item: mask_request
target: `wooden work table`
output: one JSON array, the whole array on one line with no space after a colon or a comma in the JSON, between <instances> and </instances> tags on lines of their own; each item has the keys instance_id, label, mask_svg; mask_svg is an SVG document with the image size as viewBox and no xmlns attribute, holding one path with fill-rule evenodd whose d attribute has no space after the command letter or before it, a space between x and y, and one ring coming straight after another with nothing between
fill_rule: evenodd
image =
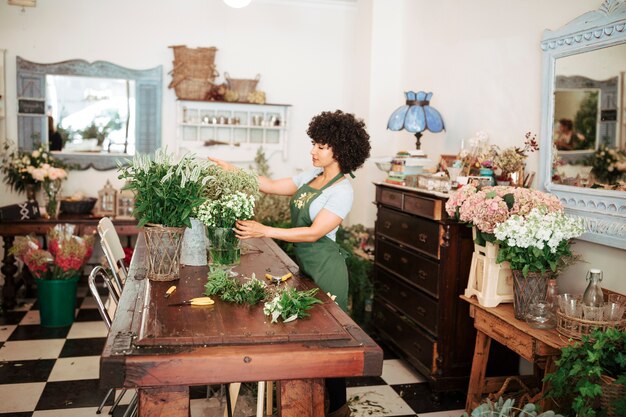
<instances>
[{"instance_id":1,"label":"wooden work table","mask_svg":"<svg viewBox=\"0 0 626 417\"><path fill-rule=\"evenodd\" d=\"M77 229L75 234L82 235L87 235L96 233L96 229L101 217L90 214L80 215L73 215L61 214L58 219L44 219L44 218L0 223L0 235L3 239L4 251L4 255L0 269L5 278L5 284L2 292L4 308L10 310L16 306L16 293L22 283L17 275L18 269L15 263L15 257L9 253L8 249L12 247L14 240L16 236L23 236L31 234L45 236L56 224L70 223L76 225ZM137 221L134 219L112 219L115 226L116 230L120 236L134 236L138 234Z\"/></svg>"},{"instance_id":2,"label":"wooden work table","mask_svg":"<svg viewBox=\"0 0 626 417\"><path fill-rule=\"evenodd\" d=\"M505 380L501 377L493 378L486 378L485 374L491 341L495 340L513 351L534 365L536 381L541 384L541 379L553 370L555 358L559 356L563 347L569 344L568 339L558 333L555 329L543 330L533 328L523 321L514 318L513 304L502 304L493 308L482 307L476 299L460 296L470 304L470 315L473 319L477 333L466 405L466 410L469 412L480 404L483 394L497 391ZM546 387L542 386L542 394Z\"/></svg>"},{"instance_id":3,"label":"wooden work table","mask_svg":"<svg viewBox=\"0 0 626 417\"><path fill-rule=\"evenodd\" d=\"M224 303L216 296L214 306L171 306L167 305L202 295L207 278L207 267L181 267L180 280L169 282L154 282L146 279L146 248L140 235L129 274L101 359L100 375L102 387L139 388L139 416L165 415L187 417L189 410L189 386L250 381L277 381L279 415L291 417L322 417L324 413L324 377L376 376L382 373L383 351L322 291L317 294L324 304L313 306L310 317L289 323L272 323L262 312L262 304L252 306ZM249 276L254 272L261 280L266 272L279 276L291 271L295 276L282 284L303 289L314 288L313 282L300 276L296 265L269 239L254 239L245 242L246 254L242 255L241 264L232 271ZM167 300L163 295L172 284L178 289Z\"/></svg>"}]
</instances>

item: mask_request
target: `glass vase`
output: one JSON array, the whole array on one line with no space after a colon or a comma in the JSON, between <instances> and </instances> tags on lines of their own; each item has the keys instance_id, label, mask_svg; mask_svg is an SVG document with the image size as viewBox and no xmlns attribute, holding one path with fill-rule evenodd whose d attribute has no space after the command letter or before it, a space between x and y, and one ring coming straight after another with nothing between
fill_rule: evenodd
<instances>
[{"instance_id":1,"label":"glass vase","mask_svg":"<svg viewBox=\"0 0 626 417\"><path fill-rule=\"evenodd\" d=\"M59 193L61 186L61 182L57 180L52 181L48 180L43 182L43 189L45 193L46 197L45 204L46 212L50 219L57 219L59 211L59 203L58 199Z\"/></svg>"},{"instance_id":2,"label":"glass vase","mask_svg":"<svg viewBox=\"0 0 626 417\"><path fill-rule=\"evenodd\" d=\"M228 267L240 264L240 241L236 236L233 228L229 228L213 227L207 226L207 235L209 242L208 257L211 265Z\"/></svg>"}]
</instances>

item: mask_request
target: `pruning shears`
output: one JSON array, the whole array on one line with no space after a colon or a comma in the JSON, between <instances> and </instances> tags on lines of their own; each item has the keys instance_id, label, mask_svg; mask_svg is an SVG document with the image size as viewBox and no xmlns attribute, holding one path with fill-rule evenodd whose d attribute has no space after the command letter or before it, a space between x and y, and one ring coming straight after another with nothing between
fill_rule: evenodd
<instances>
[{"instance_id":1,"label":"pruning shears","mask_svg":"<svg viewBox=\"0 0 626 417\"><path fill-rule=\"evenodd\" d=\"M205 306L212 305L214 304L214 300L209 297L197 297L195 298L194 298L177 303L169 304L169 306L183 306L187 305L196 306Z\"/></svg>"},{"instance_id":2,"label":"pruning shears","mask_svg":"<svg viewBox=\"0 0 626 417\"><path fill-rule=\"evenodd\" d=\"M269 274L265 274L265 278L271 281L272 283L277 285L287 280L293 276L291 272L288 273L282 276L277 276Z\"/></svg>"}]
</instances>

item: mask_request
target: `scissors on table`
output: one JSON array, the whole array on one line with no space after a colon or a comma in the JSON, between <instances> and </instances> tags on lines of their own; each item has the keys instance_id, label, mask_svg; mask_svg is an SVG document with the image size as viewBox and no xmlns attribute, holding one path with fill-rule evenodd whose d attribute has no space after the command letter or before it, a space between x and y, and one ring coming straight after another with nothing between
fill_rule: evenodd
<instances>
[{"instance_id":1,"label":"scissors on table","mask_svg":"<svg viewBox=\"0 0 626 417\"><path fill-rule=\"evenodd\" d=\"M197 306L205 306L212 305L214 304L214 300L209 297L197 297L188 300L182 301L182 302L169 304L169 306L182 306L186 305Z\"/></svg>"}]
</instances>

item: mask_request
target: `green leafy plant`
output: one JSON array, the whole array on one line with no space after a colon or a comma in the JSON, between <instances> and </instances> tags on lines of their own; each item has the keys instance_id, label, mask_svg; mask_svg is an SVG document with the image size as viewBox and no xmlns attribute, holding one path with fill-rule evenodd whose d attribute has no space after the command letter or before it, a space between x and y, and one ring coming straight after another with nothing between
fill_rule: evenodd
<instances>
[{"instance_id":1,"label":"green leafy plant","mask_svg":"<svg viewBox=\"0 0 626 417\"><path fill-rule=\"evenodd\" d=\"M539 414L539 408L532 403L527 403L521 409L514 407L515 401L514 399L510 399L504 400L501 396L498 400L493 402L487 399L484 403L481 404L471 412L471 417L564 417L552 411L546 411ZM467 413L463 413L461 417L468 417Z\"/></svg>"},{"instance_id":2,"label":"green leafy plant","mask_svg":"<svg viewBox=\"0 0 626 417\"><path fill-rule=\"evenodd\" d=\"M8 141L4 141L2 147L0 172L4 173L4 182L9 186L11 190L18 192L24 192L28 187L32 187L36 190L41 188L45 177L50 177L46 174L55 168L67 170L71 168L61 161L54 158L42 145L38 145L33 151L19 151L15 143Z\"/></svg>"},{"instance_id":3,"label":"green leafy plant","mask_svg":"<svg viewBox=\"0 0 626 417\"><path fill-rule=\"evenodd\" d=\"M271 322L276 323L280 317L284 323L309 316L308 310L312 308L315 304L321 304L322 302L314 296L319 288L315 288L305 291L299 291L294 288L286 288L276 294L272 300L266 303L263 310L265 315L271 316Z\"/></svg>"},{"instance_id":4,"label":"green leafy plant","mask_svg":"<svg viewBox=\"0 0 626 417\"><path fill-rule=\"evenodd\" d=\"M204 201L203 195L205 184L212 178L207 169L208 165L203 161L196 160L194 156L190 154L185 155L178 163L174 162L172 155L168 153L166 147L156 151L155 159L151 160L148 155L136 155L132 161L126 167L118 162L118 178L128 180L125 188L135 191L135 206L132 214L139 220L140 227L148 223L159 224L169 227L191 227L190 217Z\"/></svg>"},{"instance_id":5,"label":"green leafy plant","mask_svg":"<svg viewBox=\"0 0 626 417\"><path fill-rule=\"evenodd\" d=\"M616 329L607 329L606 331L596 330L591 335L583 337L582 341L570 346L563 348L560 359L556 361L557 368L555 372L545 377L550 386L545 396L561 401L567 415L577 415L581 417L591 417L602 416L607 410L601 410L598 401L602 394L602 377L614 378L616 383L626 387L626 331L620 331ZM612 405L615 409L617 415L626 415L626 398L622 398Z\"/></svg>"},{"instance_id":6,"label":"green leafy plant","mask_svg":"<svg viewBox=\"0 0 626 417\"><path fill-rule=\"evenodd\" d=\"M206 199L211 200L218 200L223 197L239 192L255 197L259 194L258 181L256 174L250 171L242 169L230 170L225 170L215 164L210 163L206 168L206 172L208 178L204 186L203 194Z\"/></svg>"}]
</instances>

